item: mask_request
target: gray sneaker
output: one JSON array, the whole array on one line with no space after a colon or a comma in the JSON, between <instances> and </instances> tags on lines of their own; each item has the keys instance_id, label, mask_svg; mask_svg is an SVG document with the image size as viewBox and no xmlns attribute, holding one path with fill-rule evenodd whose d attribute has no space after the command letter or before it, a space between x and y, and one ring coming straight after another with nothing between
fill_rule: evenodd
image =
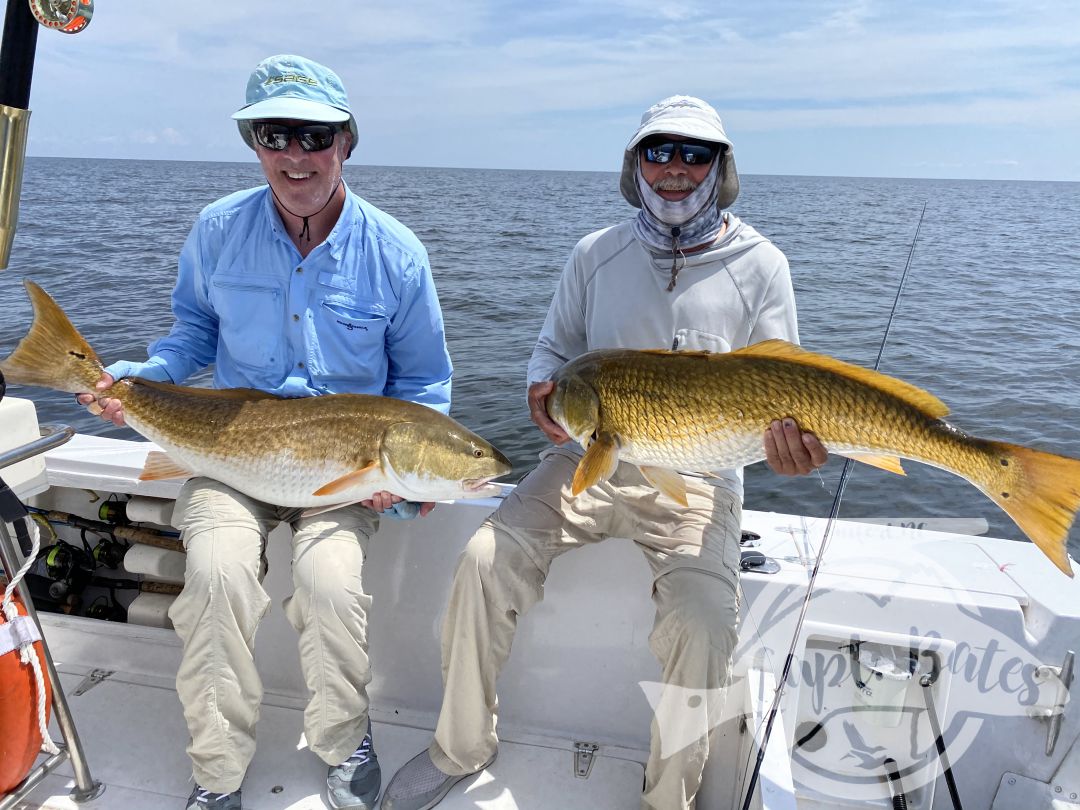
<instances>
[{"instance_id":1,"label":"gray sneaker","mask_svg":"<svg viewBox=\"0 0 1080 810\"><path fill-rule=\"evenodd\" d=\"M185 810L242 810L240 789L229 793L215 793L196 785L188 799Z\"/></svg>"},{"instance_id":2,"label":"gray sneaker","mask_svg":"<svg viewBox=\"0 0 1080 810\"><path fill-rule=\"evenodd\" d=\"M439 770L426 750L416 756L399 769L388 786L381 804L381 810L428 810L438 804L447 794L454 785L473 774L455 775L448 775ZM477 772L490 766L496 760L494 755Z\"/></svg>"},{"instance_id":3,"label":"gray sneaker","mask_svg":"<svg viewBox=\"0 0 1080 810\"><path fill-rule=\"evenodd\" d=\"M370 725L368 730L356 751L343 764L329 768L327 778L327 795L330 806L336 810L374 810L381 786L381 770L373 746Z\"/></svg>"}]
</instances>

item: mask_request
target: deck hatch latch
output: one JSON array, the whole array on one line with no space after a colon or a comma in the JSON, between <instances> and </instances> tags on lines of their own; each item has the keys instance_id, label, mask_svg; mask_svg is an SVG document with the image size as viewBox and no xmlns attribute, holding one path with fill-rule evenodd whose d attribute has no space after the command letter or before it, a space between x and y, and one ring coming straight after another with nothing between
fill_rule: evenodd
<instances>
[{"instance_id":1,"label":"deck hatch latch","mask_svg":"<svg viewBox=\"0 0 1080 810\"><path fill-rule=\"evenodd\" d=\"M599 746L595 743L578 741L574 743L573 749L574 753L574 760L573 764L575 777L583 779L588 779Z\"/></svg>"},{"instance_id":2,"label":"deck hatch latch","mask_svg":"<svg viewBox=\"0 0 1080 810\"><path fill-rule=\"evenodd\" d=\"M1074 677L1075 655L1074 651L1068 650L1061 666L1057 667L1043 665L1036 668L1034 675L1036 682L1047 684L1053 692L1049 704L1038 703L1028 707L1027 712L1030 717L1048 722L1048 727L1045 751L1046 756L1052 756L1058 739L1066 706L1070 699L1070 690Z\"/></svg>"},{"instance_id":3,"label":"deck hatch latch","mask_svg":"<svg viewBox=\"0 0 1080 810\"><path fill-rule=\"evenodd\" d=\"M80 696L86 693L90 689L103 681L112 675L114 671L99 669L93 669L80 683L72 693L73 696Z\"/></svg>"}]
</instances>

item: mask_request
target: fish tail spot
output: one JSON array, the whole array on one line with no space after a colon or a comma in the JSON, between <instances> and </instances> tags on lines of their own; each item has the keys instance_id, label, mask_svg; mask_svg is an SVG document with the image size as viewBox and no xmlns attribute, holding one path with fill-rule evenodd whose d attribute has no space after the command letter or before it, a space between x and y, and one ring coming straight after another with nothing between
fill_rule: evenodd
<instances>
[{"instance_id":1,"label":"fish tail spot","mask_svg":"<svg viewBox=\"0 0 1080 810\"><path fill-rule=\"evenodd\" d=\"M0 362L0 368L10 381L18 384L37 385L71 393L91 392L101 373L102 366L93 350L72 324L63 311L41 287L28 279L23 282L33 306L34 319L30 329L8 357Z\"/></svg>"},{"instance_id":2,"label":"fish tail spot","mask_svg":"<svg viewBox=\"0 0 1080 810\"><path fill-rule=\"evenodd\" d=\"M1066 545L1069 531L1080 508L1080 460L1074 459L1017 445L994 442L992 446L993 457L998 460L997 473L989 473L996 481L984 481L981 487L1055 565L1067 575L1073 576Z\"/></svg>"}]
</instances>

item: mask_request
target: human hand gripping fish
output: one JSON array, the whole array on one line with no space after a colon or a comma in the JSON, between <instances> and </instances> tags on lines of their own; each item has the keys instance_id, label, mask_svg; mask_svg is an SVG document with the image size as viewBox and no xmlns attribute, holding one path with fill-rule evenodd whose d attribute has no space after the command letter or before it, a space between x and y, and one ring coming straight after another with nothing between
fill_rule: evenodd
<instances>
[{"instance_id":1,"label":"human hand gripping fish","mask_svg":"<svg viewBox=\"0 0 1080 810\"><path fill-rule=\"evenodd\" d=\"M593 351L567 363L554 376L554 390L546 400L547 415L560 429L587 449L572 479L573 494L610 477L620 460L638 465L647 480L675 501L685 504L685 482L671 471L706 471L743 466L765 458L762 435L775 421L782 420L781 428L813 433L828 451L902 475L901 459L910 459L949 471L971 482L999 506L1063 573L1073 576L1065 542L1080 505L1080 460L1007 443L973 437L942 420L949 410L937 397L904 381L804 350L783 340L772 340L727 353L614 350Z\"/></svg>"},{"instance_id":2,"label":"human hand gripping fish","mask_svg":"<svg viewBox=\"0 0 1080 810\"><path fill-rule=\"evenodd\" d=\"M489 482L511 471L511 463L500 451L453 419L425 406L389 397L349 394L287 399L248 389L215 390L186 387L134 378L111 379L91 348L56 304L36 283L25 281L36 314L30 330L0 366L11 382L88 395L81 401L96 402L105 417L129 426L167 451L148 455L141 480L201 475L218 480L254 498L281 506L307 507L310 514L355 502L386 508L398 498L422 503L447 499L495 496L502 488Z\"/></svg>"}]
</instances>

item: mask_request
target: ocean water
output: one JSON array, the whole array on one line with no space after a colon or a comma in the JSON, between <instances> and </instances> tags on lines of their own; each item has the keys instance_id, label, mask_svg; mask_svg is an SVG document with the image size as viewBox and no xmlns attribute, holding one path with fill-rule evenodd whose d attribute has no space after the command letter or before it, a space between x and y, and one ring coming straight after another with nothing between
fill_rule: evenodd
<instances>
[{"instance_id":1,"label":"ocean water","mask_svg":"<svg viewBox=\"0 0 1080 810\"><path fill-rule=\"evenodd\" d=\"M880 369L928 389L951 406L950 422L975 435L1005 440L1080 457L1080 202L1080 183L918 180L744 175L734 211L767 236L788 255L795 285L803 346L872 367L924 204L926 211L903 292ZM634 214L618 193L616 174L346 166L350 187L412 228L429 250L455 367L453 415L507 452L518 477L533 466L545 439L528 419L524 398L525 367L563 264L578 238ZM257 164L30 159L26 166L19 228L9 269L0 273L0 353L6 354L29 325L30 311L20 280L31 276L56 297L105 361L145 358L145 346L170 325L169 299L178 251L196 213L216 197L263 181ZM840 513L849 518L985 518L993 536L1022 539L1016 526L973 486L943 471L908 462L905 479L857 464L850 477ZM776 477L762 463L746 469L746 503L749 508L810 515L828 515L843 461L835 457L819 474L796 479ZM71 396L15 388L12 393L34 396L41 420L69 423L82 432L134 438L73 405ZM1080 559L1080 528L1070 535L1071 554Z\"/></svg>"}]
</instances>

